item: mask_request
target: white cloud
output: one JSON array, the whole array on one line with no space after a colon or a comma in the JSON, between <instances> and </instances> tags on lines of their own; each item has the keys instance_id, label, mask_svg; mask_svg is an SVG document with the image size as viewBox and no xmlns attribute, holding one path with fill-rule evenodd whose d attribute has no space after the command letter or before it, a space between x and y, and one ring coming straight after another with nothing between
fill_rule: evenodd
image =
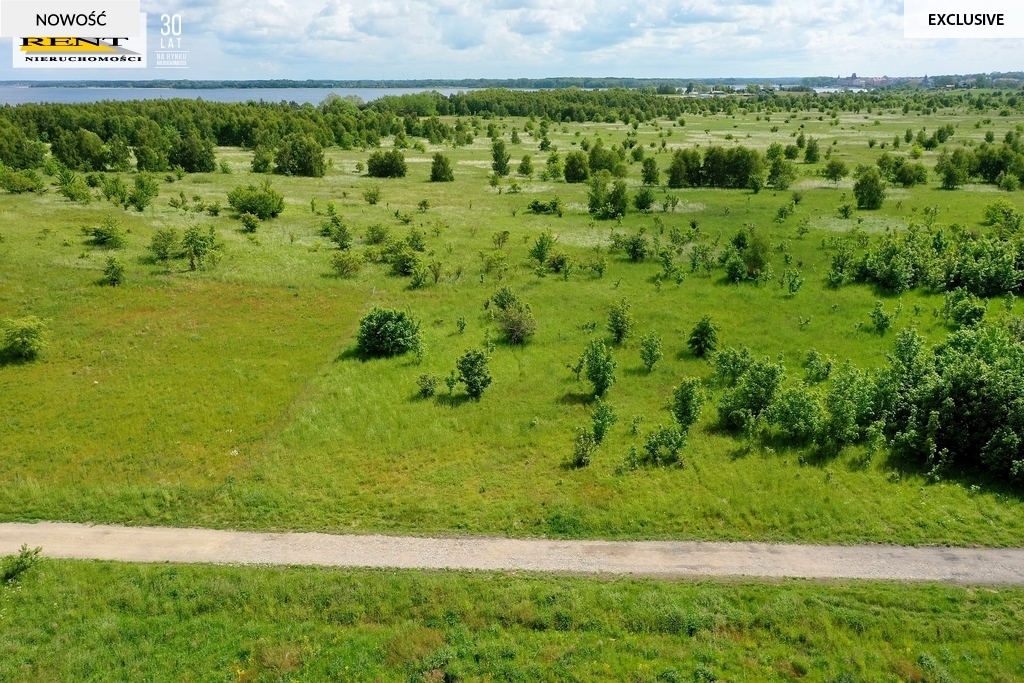
<instances>
[{"instance_id":1,"label":"white cloud","mask_svg":"<svg viewBox=\"0 0 1024 683\"><path fill-rule=\"evenodd\" d=\"M1023 41L907 41L902 38L902 0L159 0L143 0L143 7L153 15L179 12L185 21L183 38L208 59L189 70L190 78L253 78L270 71L258 64L273 64L275 77L315 78L501 77L567 75L674 76L770 76L850 73L889 75L1015 69Z\"/></svg>"}]
</instances>

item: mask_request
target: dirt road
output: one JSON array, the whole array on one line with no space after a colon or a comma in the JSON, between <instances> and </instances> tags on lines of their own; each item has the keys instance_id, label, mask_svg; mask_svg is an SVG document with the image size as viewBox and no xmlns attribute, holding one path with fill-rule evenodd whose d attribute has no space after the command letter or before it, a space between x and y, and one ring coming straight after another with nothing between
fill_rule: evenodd
<instances>
[{"instance_id":1,"label":"dirt road","mask_svg":"<svg viewBox=\"0 0 1024 683\"><path fill-rule=\"evenodd\" d=\"M43 554L50 557L145 562L209 563L472 570L515 570L585 574L634 575L668 578L724 576L876 579L1024 585L1024 549L911 548L892 546L814 546L749 543L572 541L487 538L433 538L293 533L261 533L173 528L93 526L66 523L0 524L0 556L15 553L22 544L43 548Z\"/></svg>"}]
</instances>

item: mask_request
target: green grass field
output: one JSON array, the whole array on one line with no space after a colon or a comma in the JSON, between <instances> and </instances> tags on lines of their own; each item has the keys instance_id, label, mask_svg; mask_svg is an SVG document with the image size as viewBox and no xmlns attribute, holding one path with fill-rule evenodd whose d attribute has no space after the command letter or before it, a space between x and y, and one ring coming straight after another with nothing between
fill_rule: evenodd
<instances>
[{"instance_id":1,"label":"green grass field","mask_svg":"<svg viewBox=\"0 0 1024 683\"><path fill-rule=\"evenodd\" d=\"M1011 682L1024 678L1024 645L1019 628L1024 602L1022 590L885 583L743 582L664 582L476 573L472 574L120 564L47 560L0 590L0 680L294 681L305 680L372 681L626 681L660 683L677 681L970 682Z\"/></svg>"},{"instance_id":2,"label":"green grass field","mask_svg":"<svg viewBox=\"0 0 1024 683\"><path fill-rule=\"evenodd\" d=\"M219 149L234 173L199 174L161 185L161 195L143 215L96 200L87 206L69 203L53 191L43 195L0 195L0 318L32 314L48 320L52 346L38 362L0 366L0 518L258 528L605 537L1020 545L1024 527L1020 495L995 480L927 481L924 472L882 454L867 459L861 447L819 459L799 449L747 449L735 436L716 428L713 403L707 403L683 453L685 469L620 471L630 446L640 446L645 432L671 420L666 404L684 376L709 377L710 365L692 356L684 343L691 327L704 314L720 324L722 344L785 360L790 384L801 380L808 349L877 368L891 349L896 330L914 326L930 341L940 341L950 329L935 315L943 296L914 291L896 299L865 285L828 289L824 279L831 255L822 242L857 228L871 236L921 220L926 207L938 207L937 225L956 223L980 230L984 206L1000 196L1020 205L1019 195L975 185L951 192L928 187L892 189L881 211L855 212L851 219L836 217L839 204L852 202L851 181L834 187L816 174L822 165L798 165L803 174L792 189L803 194L795 213L780 224L773 219L792 193L766 191L670 190L680 201L675 210L595 222L586 210L586 186L511 177L499 192L489 185L490 141L480 136L469 148L406 150L409 175L401 180L375 180L355 173L367 152L329 149L332 165L324 179L272 178L288 209L248 239L228 209L215 219L168 207L168 200L182 193L225 204L228 190L260 179L247 171L251 154L237 149ZM691 117L685 125L641 125L638 139L669 148L712 143L762 148L802 130L851 165L872 162L882 150L868 140L889 143L908 128L958 126L948 146L981 141L988 130L998 138L1022 121L982 113L842 114L834 127L824 115ZM683 282L656 282L657 259L631 264L622 253L608 253L611 234L644 228L664 241L672 227L730 238L744 224L755 224L780 250L773 250L773 270L782 275L784 251L807 279L794 298L776 284L727 284L720 269L711 278L688 272ZM370 265L351 281L331 275L332 243L317 235L330 201L359 237L375 222L400 237L421 228L427 235L427 259L443 263L443 277L412 290L385 265ZM568 368L592 338L603 338L609 307L625 296L636 319L636 335L615 352L618 380L608 397L620 420L588 469L565 468L577 428L589 422L589 384L578 382ZM358 319L374 305L407 309L422 322L427 351L421 364L411 356L362 362L352 354ZM416 378L422 372L446 376L464 350L494 338L493 384L479 403L441 394L427 401L416 397ZM214 225L223 246L218 266L191 274L180 260L168 270L150 260L146 246L159 226ZM505 345L483 305L496 288L512 285L535 313L538 335L525 348ZM558 236L558 248L584 261L602 246L610 262L603 278L579 269L567 278L537 275L526 254L534 239L548 228ZM112 215L122 221L129 244L117 253L127 265L127 282L121 288L98 285L108 252L87 245L80 229ZM617 124L556 124L549 137L563 154L598 136L608 145L625 137L627 126ZM639 361L639 335L656 331L664 340L665 356L650 375ZM868 314L878 299L890 310L904 305L893 329L883 336L869 329ZM455 163L455 183L429 183L430 155L442 149ZM506 271L485 273L481 256L495 251L492 235L507 229ZM525 210L531 199L559 196L567 208L563 217L535 216ZM510 146L514 163L530 152L541 169L535 139ZM361 196L379 185L382 199L371 207ZM627 178L633 192L639 187L639 163ZM506 140L523 119L504 119ZM989 318L1009 315L995 300ZM664 173L671 154L655 155ZM923 161L932 166L938 152L926 152Z\"/></svg>"}]
</instances>

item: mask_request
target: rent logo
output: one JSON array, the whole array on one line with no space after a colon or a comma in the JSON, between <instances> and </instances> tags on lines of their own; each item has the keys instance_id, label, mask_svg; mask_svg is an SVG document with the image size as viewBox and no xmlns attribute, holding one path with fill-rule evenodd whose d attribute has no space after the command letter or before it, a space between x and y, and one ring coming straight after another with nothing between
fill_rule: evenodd
<instances>
[{"instance_id":1,"label":"rent logo","mask_svg":"<svg viewBox=\"0 0 1024 683\"><path fill-rule=\"evenodd\" d=\"M140 19L142 27L139 37L26 37L13 39L13 67L18 68L145 68L147 59L146 15L142 14Z\"/></svg>"}]
</instances>

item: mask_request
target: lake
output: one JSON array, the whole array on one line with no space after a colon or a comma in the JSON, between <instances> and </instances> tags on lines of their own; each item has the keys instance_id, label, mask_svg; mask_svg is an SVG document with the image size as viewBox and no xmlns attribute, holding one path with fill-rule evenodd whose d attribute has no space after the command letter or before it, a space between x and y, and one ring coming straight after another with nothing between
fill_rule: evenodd
<instances>
[{"instance_id":1,"label":"lake","mask_svg":"<svg viewBox=\"0 0 1024 683\"><path fill-rule=\"evenodd\" d=\"M463 88L334 88L215 89L199 90L163 88L42 87L0 86L0 105L13 105L29 103L82 103L109 100L122 101L144 99L190 98L216 102L245 102L249 100L275 102L283 101L318 104L330 94L335 93L342 97L354 94L366 102L390 95L400 95L427 92L435 90L445 96L470 90Z\"/></svg>"}]
</instances>

